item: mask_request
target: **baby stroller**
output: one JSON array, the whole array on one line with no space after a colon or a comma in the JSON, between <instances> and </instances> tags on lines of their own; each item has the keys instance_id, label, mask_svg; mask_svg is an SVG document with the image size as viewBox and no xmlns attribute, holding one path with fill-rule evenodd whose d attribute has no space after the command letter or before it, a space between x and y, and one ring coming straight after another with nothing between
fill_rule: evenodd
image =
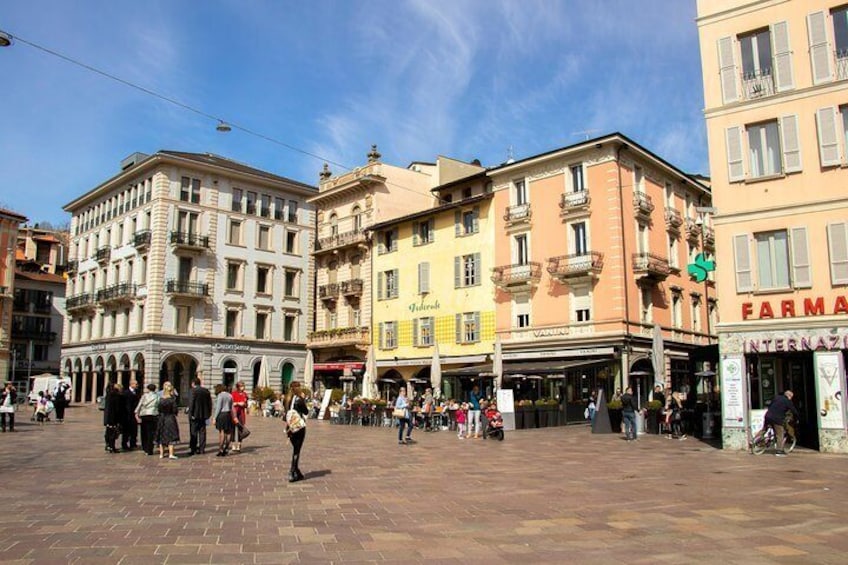
<instances>
[{"instance_id":1,"label":"baby stroller","mask_svg":"<svg viewBox=\"0 0 848 565\"><path fill-rule=\"evenodd\" d=\"M503 441L505 436L503 426L503 419L501 413L495 408L490 408L484 413L487 420L487 425L484 434L485 434L484 438L491 438L496 439L499 441Z\"/></svg>"}]
</instances>

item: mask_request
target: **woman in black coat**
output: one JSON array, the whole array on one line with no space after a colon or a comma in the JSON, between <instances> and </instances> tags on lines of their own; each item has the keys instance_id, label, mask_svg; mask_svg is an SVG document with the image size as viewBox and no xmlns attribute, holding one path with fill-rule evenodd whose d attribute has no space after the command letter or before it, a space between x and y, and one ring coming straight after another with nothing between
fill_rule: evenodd
<instances>
[{"instance_id":1,"label":"woman in black coat","mask_svg":"<svg viewBox=\"0 0 848 565\"><path fill-rule=\"evenodd\" d=\"M283 403L286 411L286 432L293 448L290 472L288 478L289 482L295 482L305 479L299 468L299 459L306 432L306 417L308 413L308 409L300 382L293 381Z\"/></svg>"},{"instance_id":2,"label":"woman in black coat","mask_svg":"<svg viewBox=\"0 0 848 565\"><path fill-rule=\"evenodd\" d=\"M119 383L115 383L107 386L104 405L104 417L103 421L105 428L105 451L112 453L116 453L120 451L115 447L115 443L120 434L121 426L124 420L125 414L125 403L122 394L123 386Z\"/></svg>"}]
</instances>

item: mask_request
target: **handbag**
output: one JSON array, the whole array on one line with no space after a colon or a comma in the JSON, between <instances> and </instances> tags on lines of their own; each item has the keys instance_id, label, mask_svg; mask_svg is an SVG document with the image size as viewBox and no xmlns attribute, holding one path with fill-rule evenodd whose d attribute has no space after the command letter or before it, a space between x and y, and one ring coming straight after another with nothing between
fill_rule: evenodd
<instances>
[{"instance_id":1,"label":"handbag","mask_svg":"<svg viewBox=\"0 0 848 565\"><path fill-rule=\"evenodd\" d=\"M392 412L392 416L396 418L403 419L406 417L406 413L405 409L399 408L395 408Z\"/></svg>"},{"instance_id":2,"label":"handbag","mask_svg":"<svg viewBox=\"0 0 848 565\"><path fill-rule=\"evenodd\" d=\"M240 440L244 440L245 439L249 436L251 432L250 431L246 426L242 424L237 424L238 430L238 436Z\"/></svg>"},{"instance_id":3,"label":"handbag","mask_svg":"<svg viewBox=\"0 0 848 565\"><path fill-rule=\"evenodd\" d=\"M298 411L294 409L294 405L297 398L295 395L292 399L291 407L286 414L286 422L288 427L288 431L290 434L295 433L306 427L306 423L302 416Z\"/></svg>"}]
</instances>

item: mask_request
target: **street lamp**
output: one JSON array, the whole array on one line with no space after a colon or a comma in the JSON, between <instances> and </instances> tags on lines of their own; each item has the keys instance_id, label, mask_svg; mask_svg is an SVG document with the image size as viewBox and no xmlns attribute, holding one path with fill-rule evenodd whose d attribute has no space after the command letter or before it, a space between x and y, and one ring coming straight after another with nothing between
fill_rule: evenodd
<instances>
[{"instance_id":1,"label":"street lamp","mask_svg":"<svg viewBox=\"0 0 848 565\"><path fill-rule=\"evenodd\" d=\"M2 30L0 30L0 47L7 47L12 45L13 40L13 36Z\"/></svg>"}]
</instances>

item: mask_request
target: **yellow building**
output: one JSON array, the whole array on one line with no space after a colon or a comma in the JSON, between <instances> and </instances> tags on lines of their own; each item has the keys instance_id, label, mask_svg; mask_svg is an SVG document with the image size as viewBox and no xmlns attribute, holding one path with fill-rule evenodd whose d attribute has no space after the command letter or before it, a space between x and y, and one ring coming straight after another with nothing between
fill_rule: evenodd
<instances>
[{"instance_id":1,"label":"yellow building","mask_svg":"<svg viewBox=\"0 0 848 565\"><path fill-rule=\"evenodd\" d=\"M484 373L490 373L495 331L494 287L490 277L493 240L492 195L485 170L440 186L433 190L439 197L439 206L371 226L375 251L373 258L372 334L378 375L377 384L383 396L396 394L397 388L410 381L420 390L431 385L442 390L446 397L457 397ZM443 373L441 380L430 373L435 355Z\"/></svg>"}]
</instances>

